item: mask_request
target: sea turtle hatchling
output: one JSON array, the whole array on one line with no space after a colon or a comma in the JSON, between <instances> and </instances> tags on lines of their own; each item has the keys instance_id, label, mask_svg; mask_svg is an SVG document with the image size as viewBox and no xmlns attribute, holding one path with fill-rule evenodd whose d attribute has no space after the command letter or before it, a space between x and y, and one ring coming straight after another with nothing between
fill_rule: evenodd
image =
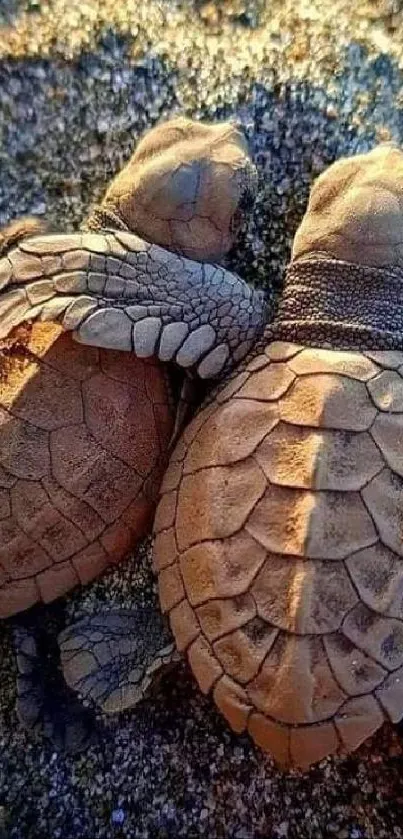
<instances>
[{"instance_id":1,"label":"sea turtle hatchling","mask_svg":"<svg viewBox=\"0 0 403 839\"><path fill-rule=\"evenodd\" d=\"M264 298L231 273L205 260L222 258L231 245L254 190L255 175L242 134L230 124L208 126L180 118L157 127L142 140L128 165L114 180L100 206L94 209L81 234L36 236L38 221L18 221L1 234L0 286L0 617L5 618L41 602L50 602L80 583L87 583L111 564L121 559L150 526L163 468L167 462L174 413L166 366L157 361L175 359L180 367L208 378L248 350L263 322ZM67 722L65 702L75 707L68 692L53 703L54 687L46 691L39 648L43 647L39 618L29 612L16 630L18 674L18 715L29 726L44 730L55 741L69 740L72 747L78 738ZM73 341L67 330L76 329L76 338L93 346Z\"/></svg>"},{"instance_id":2,"label":"sea turtle hatchling","mask_svg":"<svg viewBox=\"0 0 403 839\"><path fill-rule=\"evenodd\" d=\"M335 163L314 184L305 217L297 233L278 314L254 353L212 396L188 426L170 459L155 520L154 562L162 611L168 615L178 651L185 653L203 693L210 695L235 732L249 732L254 741L283 765L305 768L329 754L351 752L386 720L397 721L403 715L403 316L403 152L383 145L372 152ZM136 617L113 615L110 629L107 620L87 618L65 631L60 644L68 684L111 710L131 703L139 662L131 655L136 646Z\"/></svg>"}]
</instances>

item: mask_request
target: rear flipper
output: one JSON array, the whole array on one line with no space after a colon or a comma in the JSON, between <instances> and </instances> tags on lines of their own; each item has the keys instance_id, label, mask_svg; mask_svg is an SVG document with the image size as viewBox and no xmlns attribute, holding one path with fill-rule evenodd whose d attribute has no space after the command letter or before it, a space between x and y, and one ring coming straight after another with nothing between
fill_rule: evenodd
<instances>
[{"instance_id":1,"label":"rear flipper","mask_svg":"<svg viewBox=\"0 0 403 839\"><path fill-rule=\"evenodd\" d=\"M164 671L180 659L167 626L158 609L139 604L134 611L121 609L85 617L59 634L59 640L62 668L67 684L84 698L98 705L104 713L111 714L121 712L134 706L142 699Z\"/></svg>"},{"instance_id":2,"label":"rear flipper","mask_svg":"<svg viewBox=\"0 0 403 839\"><path fill-rule=\"evenodd\" d=\"M40 622L28 613L14 623L13 631L17 662L17 694L16 711L22 725L29 731L50 741L56 749L72 754L83 751L97 740L98 735L95 716L91 710L84 708L73 691L65 684L62 673L57 665L57 653L55 640L43 625L42 614Z\"/></svg>"}]
</instances>

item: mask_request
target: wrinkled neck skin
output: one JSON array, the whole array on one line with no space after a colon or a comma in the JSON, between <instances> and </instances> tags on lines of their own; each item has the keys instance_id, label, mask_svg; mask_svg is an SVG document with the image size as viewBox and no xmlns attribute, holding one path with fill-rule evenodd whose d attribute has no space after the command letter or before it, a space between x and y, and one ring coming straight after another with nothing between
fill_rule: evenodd
<instances>
[{"instance_id":1,"label":"wrinkled neck skin","mask_svg":"<svg viewBox=\"0 0 403 839\"><path fill-rule=\"evenodd\" d=\"M324 257L300 259L291 264L287 272L283 294L275 320L270 329L270 338L313 346L331 346L351 350L403 350L403 271L393 267L373 268Z\"/></svg>"}]
</instances>

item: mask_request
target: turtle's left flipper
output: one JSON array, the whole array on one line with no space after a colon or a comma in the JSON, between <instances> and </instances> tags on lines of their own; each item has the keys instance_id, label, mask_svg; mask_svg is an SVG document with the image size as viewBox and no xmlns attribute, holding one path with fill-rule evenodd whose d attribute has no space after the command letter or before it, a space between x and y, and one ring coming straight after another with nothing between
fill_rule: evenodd
<instances>
[{"instance_id":1,"label":"turtle's left flipper","mask_svg":"<svg viewBox=\"0 0 403 839\"><path fill-rule=\"evenodd\" d=\"M12 247L16 247L22 240L30 236L35 236L44 235L51 231L48 222L38 217L28 216L15 219L6 226L0 229L0 256L5 255Z\"/></svg>"},{"instance_id":2,"label":"turtle's left flipper","mask_svg":"<svg viewBox=\"0 0 403 839\"><path fill-rule=\"evenodd\" d=\"M62 667L67 684L85 698L97 704L104 713L111 714L123 711L136 705L145 695L164 669L180 659L164 619L157 609L139 604L134 611L122 609L101 613L82 619L59 634Z\"/></svg>"},{"instance_id":3,"label":"turtle's left flipper","mask_svg":"<svg viewBox=\"0 0 403 839\"><path fill-rule=\"evenodd\" d=\"M31 621L26 620L25 615L22 621L14 624L13 631L17 660L17 693L16 710L20 721L26 729L51 741L55 748L74 754L84 750L96 741L97 733L95 716L92 711L83 707L72 690L66 685L60 671L56 666L48 646L49 639L43 630L38 631Z\"/></svg>"},{"instance_id":4,"label":"turtle's left flipper","mask_svg":"<svg viewBox=\"0 0 403 839\"><path fill-rule=\"evenodd\" d=\"M224 375L247 354L264 329L267 314L265 297L261 291L251 288L237 275L216 264L198 262L170 252L124 231L107 231L103 233L39 236L25 240L0 260L0 338L6 338L14 328L25 321L43 320L60 323L65 331L72 331L77 342L100 347L133 352L140 358L158 357L204 379L215 379Z\"/></svg>"}]
</instances>

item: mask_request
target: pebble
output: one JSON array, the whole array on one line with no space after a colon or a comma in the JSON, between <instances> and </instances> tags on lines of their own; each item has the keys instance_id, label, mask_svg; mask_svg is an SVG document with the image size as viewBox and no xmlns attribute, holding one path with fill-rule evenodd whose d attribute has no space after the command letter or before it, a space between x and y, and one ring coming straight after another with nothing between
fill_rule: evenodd
<instances>
[{"instance_id":1,"label":"pebble","mask_svg":"<svg viewBox=\"0 0 403 839\"><path fill-rule=\"evenodd\" d=\"M120 809L113 810L111 815L111 819L112 823L117 825L121 825L124 823L125 819L125 813L123 809L119 808Z\"/></svg>"}]
</instances>

